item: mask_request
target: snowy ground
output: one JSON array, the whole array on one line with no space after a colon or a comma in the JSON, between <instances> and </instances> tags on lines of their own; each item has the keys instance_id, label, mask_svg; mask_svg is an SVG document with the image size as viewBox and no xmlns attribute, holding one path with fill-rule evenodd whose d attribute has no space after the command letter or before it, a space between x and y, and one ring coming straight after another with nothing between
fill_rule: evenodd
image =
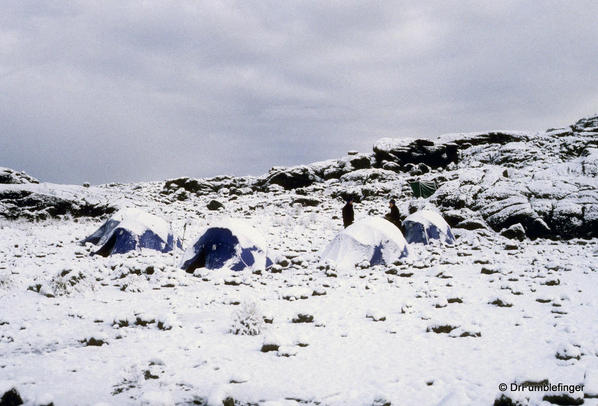
<instances>
[{"instance_id":1,"label":"snowy ground","mask_svg":"<svg viewBox=\"0 0 598 406\"><path fill-rule=\"evenodd\" d=\"M292 206L293 192L247 194L225 202L225 209L217 213L204 210L209 196L171 202L160 198L161 183L107 187L103 193L122 206L139 206L170 221L180 237L187 221L184 246L217 217L243 217L263 232L279 259L288 259L291 264L260 273L203 271L188 274L176 267L182 251L164 255L150 250L105 258L88 256L93 247L77 244L100 225L104 219L52 220L37 223L18 220L0 222L0 395L14 386L30 405L163 404L234 404L411 405L441 405L492 404L501 394L498 384L530 381L586 385L570 397L598 405L598 354L598 240L513 242L487 230L454 230L458 240L454 247L412 246L409 258L402 265L357 269L350 273L322 267L318 253L341 229L340 202L314 192L323 202L317 207ZM507 392L508 397L533 405L542 404L543 396L561 396L563 392ZM377 198L356 205L356 218L384 213L385 199ZM237 335L230 331L239 325L239 318L258 320L259 335Z\"/></svg>"}]
</instances>

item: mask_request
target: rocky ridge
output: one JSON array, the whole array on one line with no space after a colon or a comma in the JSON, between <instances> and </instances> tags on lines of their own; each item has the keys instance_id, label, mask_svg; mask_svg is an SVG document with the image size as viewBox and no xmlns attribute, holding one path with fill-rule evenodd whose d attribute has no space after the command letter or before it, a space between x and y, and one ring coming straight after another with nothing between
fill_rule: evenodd
<instances>
[{"instance_id":1,"label":"rocky ridge","mask_svg":"<svg viewBox=\"0 0 598 406\"><path fill-rule=\"evenodd\" d=\"M519 224L528 238L551 238L555 239L592 238L598 236L598 195L596 177L598 173L598 116L582 119L567 128L552 129L536 134L511 131L451 134L443 135L434 140L424 139L382 139L376 142L372 154L353 154L344 158L286 168L274 167L265 176L240 178L224 177L201 180L182 178L166 181L163 193L179 196L189 193L203 194L227 189L232 195L283 190L304 194L323 189L333 198L351 195L358 200L395 196L402 201L402 214L406 217L416 204L407 183L418 179L436 182L439 188L430 200L447 218L452 226L472 229L488 227L498 232Z\"/></svg>"},{"instance_id":2,"label":"rocky ridge","mask_svg":"<svg viewBox=\"0 0 598 406\"><path fill-rule=\"evenodd\" d=\"M416 180L435 182L439 189L427 201L441 211L453 227L471 229L487 228L518 238L524 237L557 239L592 238L598 236L598 116L581 119L571 126L538 133L506 131L448 134L432 139L379 139L369 154L352 152L346 157L291 167L275 167L261 177L243 177L221 176L203 179L183 177L164 181L155 199L164 202L186 201L195 198L209 198L213 207L220 200L234 200L239 196L263 193L289 196L291 203L314 205L323 200L353 196L357 201L396 198L400 200L403 217L424 203L415 199L408 184ZM24 173L2 168L0 177L0 216L10 219L23 218L39 220L63 216L102 216L113 212L117 207L109 197L89 202L89 188L74 186L65 194L50 193L35 179ZM104 185L103 189L108 192L112 185ZM310 195L310 203L305 200L305 195ZM518 232L506 231L514 227ZM146 188L143 184L133 188Z\"/></svg>"}]
</instances>

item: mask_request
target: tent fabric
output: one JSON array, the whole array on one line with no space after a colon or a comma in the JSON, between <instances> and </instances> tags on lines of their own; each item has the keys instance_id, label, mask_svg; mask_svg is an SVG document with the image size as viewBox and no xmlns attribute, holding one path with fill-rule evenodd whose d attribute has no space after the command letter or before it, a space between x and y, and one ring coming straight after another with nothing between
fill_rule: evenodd
<instances>
[{"instance_id":1,"label":"tent fabric","mask_svg":"<svg viewBox=\"0 0 598 406\"><path fill-rule=\"evenodd\" d=\"M433 181L423 181L419 180L421 181L410 182L410 186L412 190L415 197L420 198L420 197L427 198L434 194L437 189L437 184Z\"/></svg>"},{"instance_id":2,"label":"tent fabric","mask_svg":"<svg viewBox=\"0 0 598 406\"><path fill-rule=\"evenodd\" d=\"M136 208L125 208L120 210L109 219L97 230L91 235L81 242L84 244L88 242L99 246L99 248L94 254L105 256L126 253L130 251L143 248L147 248L163 252L168 252L173 250L175 242L174 235L169 224L164 219ZM176 240L176 244L180 247L180 241Z\"/></svg>"},{"instance_id":3,"label":"tent fabric","mask_svg":"<svg viewBox=\"0 0 598 406\"><path fill-rule=\"evenodd\" d=\"M350 225L335 237L321 253L322 259L332 261L340 268L351 268L362 261L369 261L370 265L388 265L408 255L408 248L407 243L399 228L385 219L377 217L368 217Z\"/></svg>"},{"instance_id":4,"label":"tent fabric","mask_svg":"<svg viewBox=\"0 0 598 406\"><path fill-rule=\"evenodd\" d=\"M406 239L410 243L419 243L428 244L433 240L438 240L444 243L450 244L454 243L455 238L449 226L439 213L429 210L422 210L408 216L402 223Z\"/></svg>"},{"instance_id":5,"label":"tent fabric","mask_svg":"<svg viewBox=\"0 0 598 406\"><path fill-rule=\"evenodd\" d=\"M198 268L216 269L227 268L237 272L246 269L264 269L272 265L272 261L268 258L266 242L257 230L241 220L230 220L221 221L218 225L207 228L186 251L181 262L181 268L191 273Z\"/></svg>"}]
</instances>

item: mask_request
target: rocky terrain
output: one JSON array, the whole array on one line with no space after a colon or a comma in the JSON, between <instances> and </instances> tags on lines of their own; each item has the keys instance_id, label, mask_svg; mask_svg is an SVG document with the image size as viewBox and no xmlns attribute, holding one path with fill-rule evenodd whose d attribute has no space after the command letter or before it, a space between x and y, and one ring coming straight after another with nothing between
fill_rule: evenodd
<instances>
[{"instance_id":1,"label":"rocky terrain","mask_svg":"<svg viewBox=\"0 0 598 406\"><path fill-rule=\"evenodd\" d=\"M395 404L450 405L475 404L598 404L598 303L594 287L598 281L598 116L583 119L570 126L538 133L506 131L444 135L434 139L380 139L369 153L350 152L346 157L289 168L275 167L261 177L180 178L148 183L74 186L43 183L24 173L0 167L0 404L59 405L75 404L378 405ZM94 246L78 244L119 207L139 207L170 221L185 247L208 225L223 217L241 217L252 223L266 237L276 265L260 272L202 271L188 274L178 268L181 250L166 254L146 250L104 258L89 256ZM396 198L403 217L425 206L441 212L458 239L454 246L413 246L407 260L390 266L358 266L353 273L343 273L320 260L319 253L342 228L340 209L345 196L356 198L356 218L384 215L389 198ZM499 383L545 382L584 385L583 391L499 391ZM428 199L414 198L410 182L433 182L438 190Z\"/></svg>"}]
</instances>

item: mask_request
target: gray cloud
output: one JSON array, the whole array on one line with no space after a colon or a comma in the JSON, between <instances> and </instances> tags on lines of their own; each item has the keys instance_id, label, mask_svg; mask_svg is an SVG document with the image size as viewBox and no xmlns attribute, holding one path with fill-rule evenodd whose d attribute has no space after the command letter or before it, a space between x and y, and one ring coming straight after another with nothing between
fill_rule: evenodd
<instances>
[{"instance_id":1,"label":"gray cloud","mask_svg":"<svg viewBox=\"0 0 598 406\"><path fill-rule=\"evenodd\" d=\"M58 182L94 182L154 180L182 175L261 174L274 165L288 165L341 156L349 149L369 150L377 137L432 136L447 132L503 128L534 130L566 124L598 111L598 25L594 24L598 9L596 1L476 2L463 1L411 2L200 2L185 0L174 3L162 1L55 1L5 0L0 6L0 165L23 169L44 180Z\"/></svg>"}]
</instances>

